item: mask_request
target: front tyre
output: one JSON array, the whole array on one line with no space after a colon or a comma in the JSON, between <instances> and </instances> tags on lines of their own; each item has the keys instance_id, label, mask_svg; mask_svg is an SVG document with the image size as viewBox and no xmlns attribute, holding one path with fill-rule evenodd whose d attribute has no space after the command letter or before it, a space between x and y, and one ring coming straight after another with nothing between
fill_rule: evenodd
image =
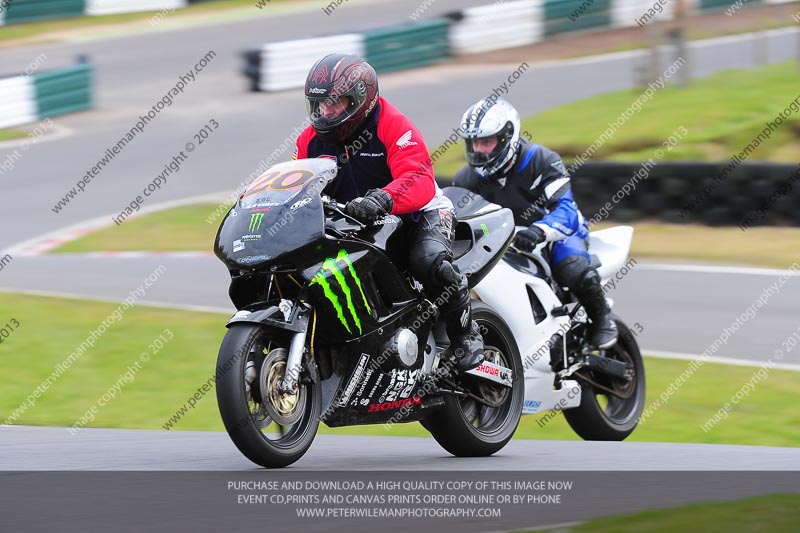
<instances>
[{"instance_id":1,"label":"front tyre","mask_svg":"<svg viewBox=\"0 0 800 533\"><path fill-rule=\"evenodd\" d=\"M278 387L285 374L288 351L288 341L260 325L245 323L231 325L222 343L217 360L216 389L219 410L227 432L238 449L251 461L266 468L278 468L288 466L302 457L313 442L318 427L321 410L321 390L317 376L311 383L307 368L301 373L297 392L293 394L279 394Z\"/></svg>"},{"instance_id":2,"label":"front tyre","mask_svg":"<svg viewBox=\"0 0 800 533\"><path fill-rule=\"evenodd\" d=\"M627 381L583 370L575 373L582 387L581 401L578 407L564 410L565 418L574 431L585 440L608 441L622 441L635 430L642 413L645 401L645 372L642 357L634 335L620 318L613 316L619 331L619 339L616 345L606 351L606 357L629 363L633 368L633 377Z\"/></svg>"},{"instance_id":3,"label":"front tyre","mask_svg":"<svg viewBox=\"0 0 800 533\"><path fill-rule=\"evenodd\" d=\"M503 448L512 437L518 425L521 416L524 396L523 368L516 342L509 328L498 314L484 303L472 300L473 319L479 324L484 339L486 359L511 369L513 374L511 389L469 376L464 376L461 380L463 386L472 393L489 401L494 407L490 407L469 397L444 396L445 406L424 420L424 425L443 448L455 456L464 457L490 456Z\"/></svg>"}]
</instances>

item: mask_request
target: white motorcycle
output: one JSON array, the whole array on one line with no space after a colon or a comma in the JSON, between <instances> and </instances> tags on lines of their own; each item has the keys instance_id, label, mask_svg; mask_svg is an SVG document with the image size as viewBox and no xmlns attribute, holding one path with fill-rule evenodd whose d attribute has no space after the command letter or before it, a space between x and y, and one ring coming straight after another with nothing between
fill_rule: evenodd
<instances>
[{"instance_id":1,"label":"white motorcycle","mask_svg":"<svg viewBox=\"0 0 800 533\"><path fill-rule=\"evenodd\" d=\"M619 342L609 350L593 351L588 347L587 314L574 296L554 282L547 257L550 251L549 243L542 243L529 255L510 247L489 273L472 288L473 297L488 304L502 316L515 338L523 365L525 390L522 414L549 412L539 421L540 427L561 411L574 431L585 440L623 440L636 428L645 403L645 374L641 354L633 331L617 316L612 315L619 330ZM469 275L470 255L485 242L498 243L498 235L489 236L489 228L482 223L480 232L474 231L476 220L492 212L492 231L502 233L502 240L508 246L516 230L511 211L489 202L474 193L458 187L447 187L444 193L453 201L458 219L454 249L457 264ZM590 233L591 259L605 283L627 262L633 232L630 226L618 226Z\"/></svg>"}]
</instances>

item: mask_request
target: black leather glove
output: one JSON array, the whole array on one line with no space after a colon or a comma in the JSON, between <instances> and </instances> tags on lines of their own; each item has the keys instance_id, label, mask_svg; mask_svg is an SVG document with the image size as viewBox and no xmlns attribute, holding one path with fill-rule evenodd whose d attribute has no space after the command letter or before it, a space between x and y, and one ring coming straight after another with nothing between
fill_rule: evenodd
<instances>
[{"instance_id":1,"label":"black leather glove","mask_svg":"<svg viewBox=\"0 0 800 533\"><path fill-rule=\"evenodd\" d=\"M515 236L513 244L518 250L528 253L532 252L537 245L546 240L545 232L537 226L532 225L526 229L519 231Z\"/></svg>"},{"instance_id":2,"label":"black leather glove","mask_svg":"<svg viewBox=\"0 0 800 533\"><path fill-rule=\"evenodd\" d=\"M344 209L345 213L361 221L373 221L390 213L393 207L393 199L387 192L381 189L371 189L366 193L364 197L359 197L347 203Z\"/></svg>"}]
</instances>

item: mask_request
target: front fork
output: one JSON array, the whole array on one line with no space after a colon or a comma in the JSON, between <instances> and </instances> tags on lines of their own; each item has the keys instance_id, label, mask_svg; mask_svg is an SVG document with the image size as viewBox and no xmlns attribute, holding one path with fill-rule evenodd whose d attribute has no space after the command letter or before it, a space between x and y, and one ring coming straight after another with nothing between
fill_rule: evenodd
<instances>
[{"instance_id":1,"label":"front fork","mask_svg":"<svg viewBox=\"0 0 800 533\"><path fill-rule=\"evenodd\" d=\"M302 367L302 359L308 327L308 320L306 319L311 310L309 306L297 303L295 303L298 322L303 325L300 329L295 331L291 338L284 377L279 388L279 393L293 394L297 392L297 388Z\"/></svg>"}]
</instances>

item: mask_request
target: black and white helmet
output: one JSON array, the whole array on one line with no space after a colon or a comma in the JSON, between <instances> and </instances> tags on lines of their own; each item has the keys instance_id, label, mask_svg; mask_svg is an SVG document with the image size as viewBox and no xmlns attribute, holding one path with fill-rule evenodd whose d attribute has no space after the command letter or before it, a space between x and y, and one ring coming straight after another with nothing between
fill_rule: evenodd
<instances>
[{"instance_id":1,"label":"black and white helmet","mask_svg":"<svg viewBox=\"0 0 800 533\"><path fill-rule=\"evenodd\" d=\"M468 108L462 118L460 132L466 143L466 152L468 164L482 177L486 178L503 169L510 168L514 163L519 146L520 130L520 120L518 112L510 103L503 99L492 100L483 98ZM497 136L498 142L494 150L490 154L473 151L472 139L492 137Z\"/></svg>"}]
</instances>

